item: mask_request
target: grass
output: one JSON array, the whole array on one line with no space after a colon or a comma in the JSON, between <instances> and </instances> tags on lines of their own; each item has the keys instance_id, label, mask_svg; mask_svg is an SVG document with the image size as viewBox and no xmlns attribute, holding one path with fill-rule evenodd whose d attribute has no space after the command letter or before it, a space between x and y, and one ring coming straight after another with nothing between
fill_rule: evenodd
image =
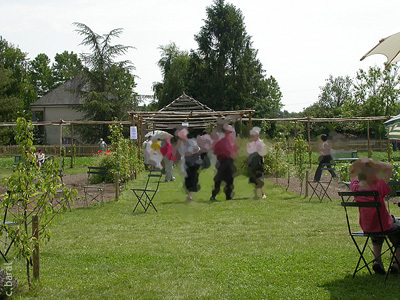
<instances>
[{"instance_id":1,"label":"grass","mask_svg":"<svg viewBox=\"0 0 400 300\"><path fill-rule=\"evenodd\" d=\"M252 188L243 175L235 179L236 201L225 201L222 193L218 195L216 204L208 201L212 187L213 169L201 172L200 181L202 188L191 203L184 203L185 195L182 189L182 179L178 176L175 182L163 183L155 201L158 213L150 209L146 214L131 212L135 203L133 194L129 189L123 192L118 202L112 201L92 207L75 209L62 215L52 228L52 239L41 247L41 279L30 292L25 285L14 298L19 299L281 299L398 299L398 286L400 278L391 276L385 284L383 276L370 275L365 271L351 278L357 258L356 250L347 234L343 209L338 202L313 202L266 182L267 199L252 201ZM13 264L13 275L25 282L25 267L22 261L16 260ZM138 180L129 183L129 187L142 186L146 177L143 173ZM393 208L392 213L399 215L398 208Z\"/></svg>"}]
</instances>

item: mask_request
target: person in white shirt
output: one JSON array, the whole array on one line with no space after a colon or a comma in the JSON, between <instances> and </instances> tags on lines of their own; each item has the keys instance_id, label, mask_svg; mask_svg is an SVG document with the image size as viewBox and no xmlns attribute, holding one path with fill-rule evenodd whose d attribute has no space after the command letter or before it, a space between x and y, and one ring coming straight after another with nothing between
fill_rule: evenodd
<instances>
[{"instance_id":1,"label":"person in white shirt","mask_svg":"<svg viewBox=\"0 0 400 300\"><path fill-rule=\"evenodd\" d=\"M247 145L248 161L247 159L248 169L249 183L255 184L254 193L254 199L259 199L259 190L262 198L267 198L263 190L264 183L263 178L264 167L263 166L263 158L266 154L266 146L263 141L259 138L260 130L262 130L258 127L254 127L250 132L251 140Z\"/></svg>"},{"instance_id":2,"label":"person in white shirt","mask_svg":"<svg viewBox=\"0 0 400 300\"><path fill-rule=\"evenodd\" d=\"M322 174L322 170L324 166L326 166L331 174L333 178L337 177L331 165L332 156L331 155L331 149L327 141L328 140L328 136L326 134L322 134L321 137L322 142L321 149L321 154L319 158L319 164L315 173L314 178L314 182L319 182L321 178Z\"/></svg>"},{"instance_id":3,"label":"person in white shirt","mask_svg":"<svg viewBox=\"0 0 400 300\"><path fill-rule=\"evenodd\" d=\"M107 145L105 141L104 142L103 138L100 138L100 140L98 144L99 144L99 147L100 151L104 152L106 149Z\"/></svg>"},{"instance_id":4,"label":"person in white shirt","mask_svg":"<svg viewBox=\"0 0 400 300\"><path fill-rule=\"evenodd\" d=\"M37 161L39 168L41 167L45 160L45 154L41 151L43 150L39 149L37 155Z\"/></svg>"}]
</instances>

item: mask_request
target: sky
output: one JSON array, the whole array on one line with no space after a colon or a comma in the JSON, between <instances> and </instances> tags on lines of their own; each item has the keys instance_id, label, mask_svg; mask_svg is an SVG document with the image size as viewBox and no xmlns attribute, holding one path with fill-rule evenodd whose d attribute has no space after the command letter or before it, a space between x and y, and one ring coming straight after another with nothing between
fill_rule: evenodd
<instances>
[{"instance_id":1,"label":"sky","mask_svg":"<svg viewBox=\"0 0 400 300\"><path fill-rule=\"evenodd\" d=\"M329 76L349 76L354 79L358 70L376 66L382 67L387 58L381 55L373 55L360 62L360 58L377 44L381 38L400 32L399 16L400 0L340 0L332 1L310 0L225 0L242 11L247 33L252 37L253 47L258 50L257 58L261 61L267 77L272 76L277 80L283 95L282 99L283 109L292 112L298 112L318 101L318 97ZM27 54L28 58L33 59L40 53L45 53L53 62L55 54L67 51L77 53L89 52L89 48L80 45L82 38L77 32L73 22L83 23L99 34L105 34L113 29L124 28L123 34L112 42L134 47L122 59L129 59L136 68L133 72L137 81L136 93L143 95L152 95L152 83L161 81L161 72L156 62L162 57L158 46L174 43L183 51L189 51L198 47L193 37L199 32L207 17L206 8L214 4L212 0L61 0L0 0L0 36Z\"/></svg>"}]
</instances>

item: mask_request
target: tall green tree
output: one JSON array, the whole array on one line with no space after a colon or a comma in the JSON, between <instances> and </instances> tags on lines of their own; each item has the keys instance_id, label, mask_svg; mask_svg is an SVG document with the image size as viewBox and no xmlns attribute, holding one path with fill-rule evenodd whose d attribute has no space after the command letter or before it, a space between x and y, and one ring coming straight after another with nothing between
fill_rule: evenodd
<instances>
[{"instance_id":1,"label":"tall green tree","mask_svg":"<svg viewBox=\"0 0 400 300\"><path fill-rule=\"evenodd\" d=\"M51 62L49 58L46 54L42 53L36 56L36 58L29 63L29 68L28 72L30 80L34 88L34 90L38 98L42 97L44 95L54 88L54 79L51 68L50 64Z\"/></svg>"},{"instance_id":2,"label":"tall green tree","mask_svg":"<svg viewBox=\"0 0 400 300\"><path fill-rule=\"evenodd\" d=\"M400 93L400 81L398 67L394 65L390 65L382 68L376 67L371 67L366 71L360 69L357 73L354 86L354 98L347 106L347 111L352 113L355 116L386 116L397 115L400 109L398 101ZM381 123L374 122L370 124L375 137L383 137L385 133L385 129ZM365 129L365 122L358 125Z\"/></svg>"},{"instance_id":3,"label":"tall green tree","mask_svg":"<svg viewBox=\"0 0 400 300\"><path fill-rule=\"evenodd\" d=\"M82 63L78 55L72 52L64 51L63 53L55 55L54 62L51 67L54 84L54 89L69 80L81 74L83 67Z\"/></svg>"},{"instance_id":4,"label":"tall green tree","mask_svg":"<svg viewBox=\"0 0 400 300\"><path fill-rule=\"evenodd\" d=\"M26 70L28 65L28 61L25 53L5 40L0 35L0 122L15 122L18 116L18 111L29 110L29 106L36 98L32 85L30 84ZM15 134L13 128L9 127L2 127L0 130L0 144L14 144L15 142L14 138Z\"/></svg>"},{"instance_id":5,"label":"tall green tree","mask_svg":"<svg viewBox=\"0 0 400 300\"><path fill-rule=\"evenodd\" d=\"M258 116L276 116L282 106L280 101L282 96L276 80L271 77L266 79L261 62L257 58L257 51L252 46L251 37L247 34L244 22L244 18L241 11L231 4L226 4L224 0L215 0L213 5L207 8L207 18L199 33L195 37L198 47L197 51L192 51L190 88L190 94L212 108L222 110L229 110L251 108L258 108Z\"/></svg>"},{"instance_id":6,"label":"tall green tree","mask_svg":"<svg viewBox=\"0 0 400 300\"><path fill-rule=\"evenodd\" d=\"M37 99L36 98L32 86L29 81L27 73L28 63L27 55L18 48L8 42L0 36L0 70L7 72L11 80L7 86L7 89L3 91L3 95L8 96L12 96L22 100L23 104L22 109L29 110L30 104ZM15 121L16 117L15 119L7 121Z\"/></svg>"},{"instance_id":7,"label":"tall green tree","mask_svg":"<svg viewBox=\"0 0 400 300\"><path fill-rule=\"evenodd\" d=\"M158 47L161 51L161 58L158 62L158 66L160 67L163 77L163 82L158 82L153 85L153 89L156 99L158 99L158 108L160 109L178 97L184 92L188 92L189 69L190 63L190 57L188 52L182 51L181 52L174 42L167 45Z\"/></svg>"},{"instance_id":8,"label":"tall green tree","mask_svg":"<svg viewBox=\"0 0 400 300\"><path fill-rule=\"evenodd\" d=\"M136 102L136 98L133 90L136 85L133 76L131 72L134 68L131 62L127 60L119 61L115 59L127 53L131 47L118 44L114 45L111 42L113 38L118 38L123 31L121 28L111 30L109 33L101 35L94 32L87 26L81 23L74 23L77 32L84 37L81 44L90 47L90 52L82 54L81 58L84 64L83 75L88 88L81 92L84 100L81 110L84 113L85 119L98 121L118 119L127 119L126 112L134 106ZM109 136L109 130L108 126L100 126L95 130L92 128L82 128L82 133L88 142L93 142L101 137L105 138Z\"/></svg>"},{"instance_id":9,"label":"tall green tree","mask_svg":"<svg viewBox=\"0 0 400 300\"><path fill-rule=\"evenodd\" d=\"M318 101L305 109L302 114L303 116L307 116L319 118L328 118L341 117L347 113L344 108L346 103L352 100L353 90L353 80L348 76L342 77L344 76L333 77L331 74L328 79L326 79L324 86L320 87L320 93L318 97ZM328 133L332 130L341 131L345 130L354 131L354 123L340 122L342 123L333 123L329 124L323 123L316 123L311 127L311 134L314 136L324 133Z\"/></svg>"},{"instance_id":10,"label":"tall green tree","mask_svg":"<svg viewBox=\"0 0 400 300\"><path fill-rule=\"evenodd\" d=\"M318 104L324 109L325 113L322 117L332 117L337 116L341 114L341 110L344 104L352 98L352 93L353 83L349 76L343 77L342 76L334 77L330 75L326 82L325 86L320 87L321 91L319 98Z\"/></svg>"}]
</instances>

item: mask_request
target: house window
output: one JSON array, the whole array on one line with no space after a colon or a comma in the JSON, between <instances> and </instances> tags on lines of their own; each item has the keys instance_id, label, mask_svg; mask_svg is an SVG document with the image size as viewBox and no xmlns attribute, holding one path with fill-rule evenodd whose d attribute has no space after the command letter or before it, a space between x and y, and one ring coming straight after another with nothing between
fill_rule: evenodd
<instances>
[{"instance_id":1,"label":"house window","mask_svg":"<svg viewBox=\"0 0 400 300\"><path fill-rule=\"evenodd\" d=\"M62 140L62 144L65 145L71 145L71 140L72 142L71 137L63 137Z\"/></svg>"},{"instance_id":2,"label":"house window","mask_svg":"<svg viewBox=\"0 0 400 300\"><path fill-rule=\"evenodd\" d=\"M35 121L39 122L43 121L43 111L33 111L32 114L32 120Z\"/></svg>"}]
</instances>

